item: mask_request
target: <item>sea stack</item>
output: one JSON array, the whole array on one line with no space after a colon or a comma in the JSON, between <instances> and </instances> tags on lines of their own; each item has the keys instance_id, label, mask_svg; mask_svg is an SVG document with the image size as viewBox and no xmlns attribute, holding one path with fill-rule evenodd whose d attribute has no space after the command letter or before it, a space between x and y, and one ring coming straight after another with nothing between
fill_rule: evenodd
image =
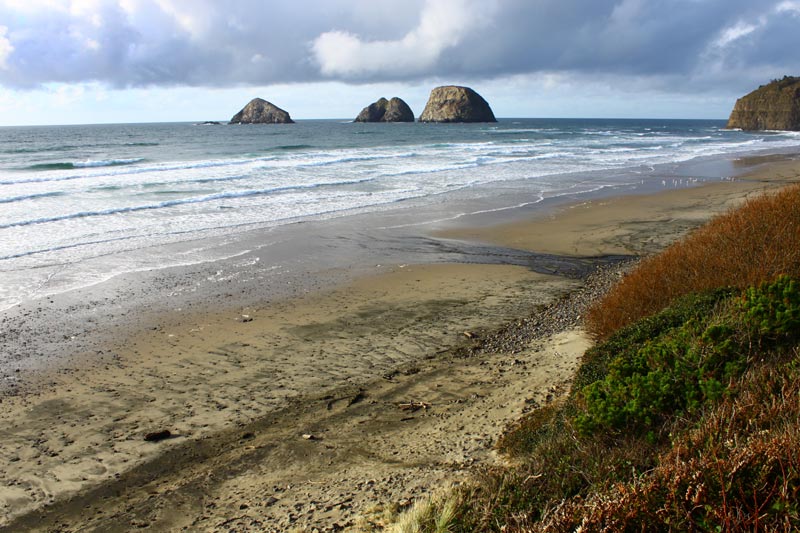
<instances>
[{"instance_id":1,"label":"sea stack","mask_svg":"<svg viewBox=\"0 0 800 533\"><path fill-rule=\"evenodd\" d=\"M727 128L738 128L744 130L783 130L800 131L800 78L786 76L780 80L775 80L738 99L734 107L727 124Z\"/></svg>"},{"instance_id":2,"label":"sea stack","mask_svg":"<svg viewBox=\"0 0 800 533\"><path fill-rule=\"evenodd\" d=\"M405 101L397 97L393 97L389 101L382 97L377 101L364 108L359 114L354 122L414 122L415 118L412 111Z\"/></svg>"},{"instance_id":3,"label":"sea stack","mask_svg":"<svg viewBox=\"0 0 800 533\"><path fill-rule=\"evenodd\" d=\"M254 98L240 111L232 117L229 124L290 124L294 123L288 112L260 98Z\"/></svg>"},{"instance_id":4,"label":"sea stack","mask_svg":"<svg viewBox=\"0 0 800 533\"><path fill-rule=\"evenodd\" d=\"M497 122L488 102L471 88L458 86L443 86L433 89L425 108L419 119L420 122Z\"/></svg>"}]
</instances>

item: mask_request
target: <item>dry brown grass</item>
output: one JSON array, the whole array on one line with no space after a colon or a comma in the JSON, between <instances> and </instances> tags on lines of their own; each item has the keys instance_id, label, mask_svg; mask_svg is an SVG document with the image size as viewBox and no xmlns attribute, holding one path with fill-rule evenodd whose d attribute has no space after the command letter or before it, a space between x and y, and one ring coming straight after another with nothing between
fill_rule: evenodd
<instances>
[{"instance_id":1,"label":"dry brown grass","mask_svg":"<svg viewBox=\"0 0 800 533\"><path fill-rule=\"evenodd\" d=\"M800 276L800 186L791 186L773 194L768 194L748 201L742 206L715 218L683 240L672 245L663 252L645 260L604 298L591 309L587 316L587 329L596 340L602 340L618 329L664 308L680 296L720 287L732 287L743 288L773 279L781 274Z\"/></svg>"}]
</instances>

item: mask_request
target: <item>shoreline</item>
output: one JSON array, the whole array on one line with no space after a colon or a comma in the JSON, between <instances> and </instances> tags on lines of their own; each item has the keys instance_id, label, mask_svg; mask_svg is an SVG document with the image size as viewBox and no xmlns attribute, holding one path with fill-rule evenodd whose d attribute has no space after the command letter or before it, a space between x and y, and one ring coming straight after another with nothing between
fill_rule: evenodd
<instances>
[{"instance_id":1,"label":"shoreline","mask_svg":"<svg viewBox=\"0 0 800 533\"><path fill-rule=\"evenodd\" d=\"M355 279L333 289L305 292L257 306L236 299L219 309L188 309L153 317L154 327L137 335L119 335L83 362L93 368L58 369L38 391L3 398L2 462L7 466L0 492L0 511L8 517L90 487L89 494L108 495L131 482L141 505L127 515L102 502L83 523L84 528L162 523L177 527L180 518L164 506L167 492L205 519L193 525L213 526L240 511L250 521L303 503L295 524L315 524L314 519L338 520L369 512L356 506L352 493L362 491L361 504L366 506L369 469L359 470L359 463L384 466L385 480L372 479L372 499L400 503L425 493L421 489L446 481L475 462L491 462L490 448L499 431L534 403L525 403L518 386L529 382L527 397L539 403L565 387L587 341L573 328L546 341L521 342L516 353L502 348L484 357L458 358L457 347L479 342L484 333L534 315L540 307L583 285L578 281L533 273L520 266L447 263L441 264L383 267L384 273ZM766 188L798 180L798 162L774 163L736 181L639 196L622 196L560 207L536 219L482 229L445 231L442 236L555 254L583 255L643 253L657 249L720 210ZM262 478L214 459L222 450L236 455L240 465L276 464L277 457L290 464L283 476L310 477L304 490L274 489L285 479ZM194 488L178 480L207 446L212 468L202 473L236 481ZM324 505L300 502L313 487L313 475L327 480L352 499L322 512L338 495L331 493ZM59 520L59 511L76 519L85 513L78 499L55 504L47 520ZM145 432L168 428L178 437L154 445L141 440ZM392 470L427 462L430 475L417 485L414 468L401 475ZM447 453L430 446L444 432L457 434ZM136 471L166 467L168 475L150 480L136 476ZM397 406L405 401L429 404L410 415ZM405 425L421 426L407 450ZM191 500L216 498L225 503L199 507ZM33 529L39 513L33 513L17 522ZM347 479L337 480L337 465L354 469ZM313 462L316 472L305 472L304 463L319 455ZM491 392L504 378L509 382L496 396ZM359 440L374 435L368 450ZM241 523L242 528L268 526ZM183 453L184 461L169 462ZM642 226L643 214L652 222ZM244 498L245 485L253 492Z\"/></svg>"},{"instance_id":2,"label":"shoreline","mask_svg":"<svg viewBox=\"0 0 800 533\"><path fill-rule=\"evenodd\" d=\"M797 170L800 166L800 162L777 155L748 158L751 168L731 180L699 184L693 187L666 190L649 194L624 194L606 198L591 199L557 207L548 214L484 227L459 228L439 231L435 235L444 238L461 239L474 242L484 242L516 249L566 255L587 256L605 254L646 255L662 249L666 243L676 240L711 217L769 189L798 181ZM674 205L677 201L685 203L676 214ZM643 211L647 213L646 219L638 215ZM569 226L564 236L564 225Z\"/></svg>"},{"instance_id":3,"label":"shoreline","mask_svg":"<svg viewBox=\"0 0 800 533\"><path fill-rule=\"evenodd\" d=\"M696 187L698 183L718 183L758 165L790 161L799 154L780 152L735 159L703 159L649 169L668 178L659 186L654 180L578 193L520 202L519 184L483 192L476 198L457 194L442 205L402 206L383 212L358 214L324 221L308 222L245 231L218 248L218 259L156 269L115 274L103 281L26 301L0 312L0 397L14 395L43 386L47 381L36 377L43 371L67 371L85 361L105 361L103 344L97 340L110 337L120 338L151 327L165 316L206 308L209 302L228 310L290 299L321 290L327 290L359 278L385 272L388 267L402 264L479 263L526 265L528 260L516 250L504 250L494 240L479 246L471 239L443 240L447 232L519 222L557 212L567 205L622 196L647 194ZM96 265L65 265L63 271L52 274L74 279L85 268L93 277ZM181 250L196 247L196 240L179 244ZM157 254L157 250L146 249L145 254Z\"/></svg>"}]
</instances>

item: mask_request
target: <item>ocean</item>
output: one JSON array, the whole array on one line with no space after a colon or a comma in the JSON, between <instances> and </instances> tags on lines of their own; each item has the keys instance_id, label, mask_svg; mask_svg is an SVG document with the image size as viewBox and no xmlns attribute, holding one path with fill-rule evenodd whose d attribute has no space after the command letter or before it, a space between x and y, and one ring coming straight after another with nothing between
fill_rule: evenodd
<instances>
[{"instance_id":1,"label":"ocean","mask_svg":"<svg viewBox=\"0 0 800 533\"><path fill-rule=\"evenodd\" d=\"M724 130L724 121L656 120L501 119L497 124L361 124L332 120L309 120L290 125L206 125L183 123L21 127L0 127L0 309L109 279L120 274L216 260L236 252L234 247L223 247L245 231L396 209L418 208L425 215L411 223L429 223L438 218L455 218L469 213L438 208L453 198L481 210L482 201L502 190L507 200L485 203L495 210L529 205L568 195L572 197L639 184L688 186L704 177L681 171L681 163L726 160L759 152L796 151L800 146L800 135L787 132L747 132Z\"/></svg>"}]
</instances>

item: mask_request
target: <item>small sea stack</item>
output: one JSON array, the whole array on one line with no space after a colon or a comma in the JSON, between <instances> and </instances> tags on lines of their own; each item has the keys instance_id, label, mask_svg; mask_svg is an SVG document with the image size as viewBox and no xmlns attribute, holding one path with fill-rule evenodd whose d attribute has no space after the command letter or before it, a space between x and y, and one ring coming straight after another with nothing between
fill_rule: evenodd
<instances>
[{"instance_id":1,"label":"small sea stack","mask_svg":"<svg viewBox=\"0 0 800 533\"><path fill-rule=\"evenodd\" d=\"M232 117L229 124L290 124L294 123L288 112L261 98L254 98L240 111Z\"/></svg>"},{"instance_id":2,"label":"small sea stack","mask_svg":"<svg viewBox=\"0 0 800 533\"><path fill-rule=\"evenodd\" d=\"M750 131L761 130L779 130L800 131L800 77L786 76L782 79L773 81L738 99L734 107L727 124L727 128L737 128Z\"/></svg>"},{"instance_id":3,"label":"small sea stack","mask_svg":"<svg viewBox=\"0 0 800 533\"><path fill-rule=\"evenodd\" d=\"M487 101L471 88L459 86L442 86L433 89L423 112L419 119L420 122L442 122L446 123L461 122L497 122L495 117Z\"/></svg>"},{"instance_id":4,"label":"small sea stack","mask_svg":"<svg viewBox=\"0 0 800 533\"><path fill-rule=\"evenodd\" d=\"M393 97L390 101L383 97L363 109L356 118L354 122L414 122L415 118L412 111L405 101L397 97Z\"/></svg>"}]
</instances>

